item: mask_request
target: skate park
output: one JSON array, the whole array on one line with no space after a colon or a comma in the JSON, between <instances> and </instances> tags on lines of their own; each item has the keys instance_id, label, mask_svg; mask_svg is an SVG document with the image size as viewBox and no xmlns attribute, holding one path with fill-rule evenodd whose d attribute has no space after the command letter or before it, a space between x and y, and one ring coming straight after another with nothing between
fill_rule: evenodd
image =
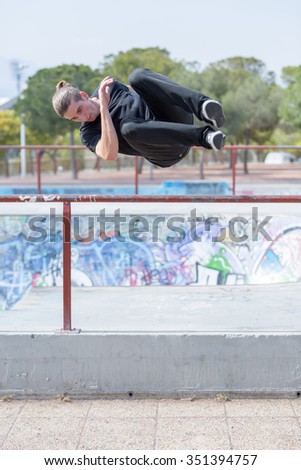
<instances>
[{"instance_id":1,"label":"skate park","mask_svg":"<svg viewBox=\"0 0 301 470\"><path fill-rule=\"evenodd\" d=\"M128 232L121 240L114 238L101 242L101 251L90 249L95 243L83 243L85 251L72 247L60 237L53 245L61 243L59 274L53 286L49 280L39 287L39 272L48 269L48 278L53 276L54 265L36 269L35 288L27 288L24 279L31 274L23 267L23 292L12 298L11 307L2 310L0 322L3 350L1 356L5 362L1 394L26 395L37 394L51 396L61 393L78 396L103 394L145 396L213 395L219 393L239 395L280 395L299 396L301 387L299 377L300 304L299 295L300 264L298 256L301 216L297 185L277 180L278 194L273 185L262 186L256 196L250 188L236 191L232 168L232 180L224 178L218 185L212 181L170 180L164 185L176 194L175 188L186 186L186 193L197 192L194 185L201 183L211 195L145 195L135 176L135 195L117 195L91 195L86 184L85 194L73 194L74 186L68 189L69 194L48 194L52 187L44 193L39 174L37 194L26 194L37 181L35 177L28 189L24 185L24 196L8 194L2 196L2 209L4 216L48 216L52 211L69 221L65 236L72 237L71 218L95 218L100 211L107 211L108 219L119 210L123 215L138 214L148 226L141 229L141 223L134 241ZM178 216L185 235L184 242L164 245L164 237L168 231L165 226L169 219ZM252 240L250 219L254 218L254 205L257 209L258 224L265 217L269 218L274 239L266 240L259 232L256 241ZM91 274L91 264L75 266L74 257L81 258L98 257L104 274L96 280ZM149 243L155 233L152 224L158 216L165 217L159 229L157 224L154 229L162 251L150 245L144 250L139 238L142 233ZM194 227L196 241L191 239L191 216L197 212L200 232ZM212 239L217 229L225 231L224 239L214 244ZM217 220L204 232L204 221L213 216ZM238 217L231 226L238 232L229 240L229 222ZM30 255L36 263L43 255L41 251ZM131 253L129 264L124 261L126 251ZM68 356L64 357L65 344L68 340ZM26 246L21 244L19 249L26 255ZM11 360L4 360L9 347Z\"/></svg>"},{"instance_id":2,"label":"skate park","mask_svg":"<svg viewBox=\"0 0 301 470\"><path fill-rule=\"evenodd\" d=\"M134 196L124 195L114 202L115 194L100 201L88 194L68 196L71 208L70 217L92 217L105 207L109 216L119 207L123 214L137 214L137 203L140 215L151 222L156 216L190 217L195 208L197 215L216 216L225 227L232 216L252 218L252 206L258 207L260 220L272 215L278 235L288 237L286 243L280 236L281 246L269 251L256 266L253 254L259 255L258 246L262 245L261 233L249 250L250 258L241 257L241 270L226 268L228 281L217 285L216 264L197 263L209 247L205 240L197 244L188 273L173 263L173 269L165 271L150 269L139 278L132 268L122 286L80 285L81 280L87 284L87 277L73 279L73 285L64 290L62 278L72 279L72 270L64 272L69 259L73 263L74 252L61 267L54 286L37 287L26 290L12 307L1 312L1 384L2 408L9 422L16 415L16 420L3 441L3 448L15 448L13 435L19 435L19 446L28 446L29 438L34 446L66 446L66 440L51 437L59 413L82 413L83 407L90 406L88 423L93 424L93 409L98 406L128 431L128 419L144 419L149 433L134 437L135 432L130 432L132 444L109 428L115 442L108 436L101 441L103 448L140 447L159 448L163 423L172 425L180 419L199 436L199 414L219 426L219 432L214 436L208 431L202 445L210 447L227 447L243 445L234 432L228 430L236 419L243 420L245 430L249 432L248 444L256 442L258 448L298 448L300 379L300 337L298 265L298 222L300 215L298 185L279 181L274 184L261 186L262 195L255 196L252 185L244 188L245 202L234 199L232 194L207 196L205 201L199 196L166 196L166 202L155 200L157 196ZM43 196L43 180L41 194L24 194L21 201L1 203L4 217L20 217L20 213L47 217L52 207L58 217L64 215L64 195ZM20 436L18 429L41 405L43 409L39 423L48 423L40 438L32 437L33 428ZM256 440L256 422L264 417L267 428L260 442ZM112 266L118 273L118 261L108 255L106 268L107 276ZM112 238L111 243L100 242L103 247L123 246ZM275 261L275 252L288 269L281 270ZM173 443L183 447L183 434L179 432ZM281 428L283 432L276 445L271 436ZM156 427L156 444L148 443L149 436ZM69 444L84 449L84 440ZM293 246L293 257L285 255L288 246ZM175 278L182 279L182 285L171 285ZM214 258L219 263L229 260L230 253L222 259ZM2 197L18 199L18 194ZM39 256L36 252L32 259L37 263ZM132 173L125 184L133 182ZM187 447L194 445L187 437ZM189 275L193 266L193 280ZM238 230L238 238L244 234ZM92 244L84 243L85 249ZM85 426L83 436L88 434Z\"/></svg>"},{"instance_id":3,"label":"skate park","mask_svg":"<svg viewBox=\"0 0 301 470\"><path fill-rule=\"evenodd\" d=\"M40 10L29 3L13 12L10 5L3 12L0 106L1 121L0 144L25 145L29 148L0 149L0 455L2 467L42 468L45 458L70 458L93 465L100 456L159 456L166 465L165 456L177 458L179 468L184 468L185 456L197 454L196 464L208 456L238 457L243 466L252 454L258 454L254 467L269 468L273 460L291 469L297 468L301 446L300 318L299 313L301 224L300 211L301 146L299 113L300 61L296 52L299 5L295 2L275 9L269 3L258 8L233 2L213 6L212 15L205 15L198 2L142 5L135 2L106 6L95 3L93 15L102 19L101 28L73 4L45 4ZM116 161L104 161L80 146L79 124L57 116L50 101L60 80L65 80L90 95L104 77L109 76L127 85L128 75L136 67L148 67L219 101L225 109L226 125L220 128L226 135L226 149L193 148L182 162L168 169L156 168L143 159L121 154ZM292 153L295 159L265 164L266 153ZM270 148L234 148L240 144L267 144Z\"/></svg>"}]
</instances>

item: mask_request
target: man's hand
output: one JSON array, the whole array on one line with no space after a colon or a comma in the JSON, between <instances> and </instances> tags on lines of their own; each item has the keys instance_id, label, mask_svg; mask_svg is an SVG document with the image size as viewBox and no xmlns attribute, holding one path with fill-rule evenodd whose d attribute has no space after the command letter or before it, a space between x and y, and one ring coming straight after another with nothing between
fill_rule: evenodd
<instances>
[{"instance_id":1,"label":"man's hand","mask_svg":"<svg viewBox=\"0 0 301 470\"><path fill-rule=\"evenodd\" d=\"M110 100L110 89L109 85L113 83L114 82L114 78L107 76L101 81L99 90L98 95L99 100L100 108L108 108L108 107Z\"/></svg>"}]
</instances>

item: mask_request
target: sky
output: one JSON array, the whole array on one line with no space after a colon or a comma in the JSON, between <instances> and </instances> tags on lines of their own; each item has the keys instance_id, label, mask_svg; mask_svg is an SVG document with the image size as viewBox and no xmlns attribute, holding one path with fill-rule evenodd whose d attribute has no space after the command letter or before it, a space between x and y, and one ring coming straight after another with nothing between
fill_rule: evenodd
<instances>
[{"instance_id":1,"label":"sky","mask_svg":"<svg viewBox=\"0 0 301 470\"><path fill-rule=\"evenodd\" d=\"M281 68L289 65L296 66L301 65L301 0L288 0L280 2L276 0L114 0L90 0L86 2L82 0L9 0L1 3L0 52L0 97L14 97L17 93L17 81L12 71L11 62L16 61L24 66L23 73L23 85L28 76L33 76L40 68L49 68L64 64L84 64L96 69L106 55L124 52L132 48L160 47L168 50L172 59L179 61L198 61L201 71L211 63L234 56L252 57L264 61L268 70L275 71L278 83L281 79Z\"/></svg>"}]
</instances>

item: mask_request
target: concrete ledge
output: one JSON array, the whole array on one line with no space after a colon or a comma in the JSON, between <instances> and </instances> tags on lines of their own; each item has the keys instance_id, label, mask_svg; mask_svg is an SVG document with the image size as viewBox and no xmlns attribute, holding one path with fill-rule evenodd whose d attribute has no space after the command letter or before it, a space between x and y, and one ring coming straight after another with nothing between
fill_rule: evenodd
<instances>
[{"instance_id":1,"label":"concrete ledge","mask_svg":"<svg viewBox=\"0 0 301 470\"><path fill-rule=\"evenodd\" d=\"M78 288L73 291L74 326L83 328L80 333L60 333L62 304L62 289L46 288L32 290L15 311L1 312L0 331L0 394L33 395L51 396L64 393L75 396L113 395L180 396L188 395L197 396L220 393L244 395L257 394L295 395L301 393L301 364L300 285L289 284L272 286L236 286L165 288Z\"/></svg>"},{"instance_id":2,"label":"concrete ledge","mask_svg":"<svg viewBox=\"0 0 301 470\"><path fill-rule=\"evenodd\" d=\"M0 389L2 393L33 394L53 395L61 393L76 394L136 394L164 395L185 394L202 395L206 393L296 393L301 390L300 368L301 346L301 335L207 334L110 334L80 333L76 334L7 334L0 336Z\"/></svg>"}]
</instances>

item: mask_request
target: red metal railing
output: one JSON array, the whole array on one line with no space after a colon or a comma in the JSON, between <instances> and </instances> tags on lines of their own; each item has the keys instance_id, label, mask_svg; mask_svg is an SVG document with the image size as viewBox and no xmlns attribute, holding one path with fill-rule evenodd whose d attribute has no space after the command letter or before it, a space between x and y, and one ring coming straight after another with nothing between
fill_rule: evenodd
<instances>
[{"instance_id":1,"label":"red metal railing","mask_svg":"<svg viewBox=\"0 0 301 470\"><path fill-rule=\"evenodd\" d=\"M37 170L37 193L40 194L41 192L41 149L38 149L36 152Z\"/></svg>"},{"instance_id":2,"label":"red metal railing","mask_svg":"<svg viewBox=\"0 0 301 470\"><path fill-rule=\"evenodd\" d=\"M63 218L64 222L63 241L63 331L68 332L72 331L71 306L71 209L71 203L79 203L98 202L102 203L115 202L124 203L128 202L143 203L296 203L301 204L301 195L297 196L197 196L127 196L93 195L49 195L37 194L35 195L14 195L0 196L0 203L50 203L48 202L57 203L58 202L63 203Z\"/></svg>"},{"instance_id":3,"label":"red metal railing","mask_svg":"<svg viewBox=\"0 0 301 470\"><path fill-rule=\"evenodd\" d=\"M63 204L63 246L63 319L64 317L63 326L63 331L72 331L71 322L71 203L66 200Z\"/></svg>"},{"instance_id":4,"label":"red metal railing","mask_svg":"<svg viewBox=\"0 0 301 470\"><path fill-rule=\"evenodd\" d=\"M18 150L25 149L32 150L36 150L36 156L37 178L37 193L41 195L41 151L49 149L50 150L86 150L85 146L75 145L71 146L65 145L32 145L21 146L5 145L0 145L0 150L9 150L13 149ZM135 194L138 194L139 190L138 186L140 185L138 181L139 177L139 157L135 156L135 176L134 182Z\"/></svg>"},{"instance_id":5,"label":"red metal railing","mask_svg":"<svg viewBox=\"0 0 301 470\"><path fill-rule=\"evenodd\" d=\"M290 150L301 149L301 146L288 145L284 146L268 145L235 145L231 146L225 146L224 149L226 150L230 150L231 154L232 179L232 194L236 196L236 172L237 154L237 150Z\"/></svg>"},{"instance_id":6,"label":"red metal railing","mask_svg":"<svg viewBox=\"0 0 301 470\"><path fill-rule=\"evenodd\" d=\"M231 146L225 146L224 149L230 151L232 174L232 194L236 195L236 183L237 173L236 169L237 159L237 150L292 150L301 149L301 146L287 145L280 146L272 145L235 145ZM0 145L0 150L7 150L14 149L19 150L23 149L36 150L37 178L37 193L41 194L41 150L66 150L70 149L79 150L86 150L85 147L76 145L72 146L68 145L63 146L53 145L32 145L22 146L4 145ZM135 169L134 182L135 194L138 195L139 191L139 157L135 157Z\"/></svg>"}]
</instances>

